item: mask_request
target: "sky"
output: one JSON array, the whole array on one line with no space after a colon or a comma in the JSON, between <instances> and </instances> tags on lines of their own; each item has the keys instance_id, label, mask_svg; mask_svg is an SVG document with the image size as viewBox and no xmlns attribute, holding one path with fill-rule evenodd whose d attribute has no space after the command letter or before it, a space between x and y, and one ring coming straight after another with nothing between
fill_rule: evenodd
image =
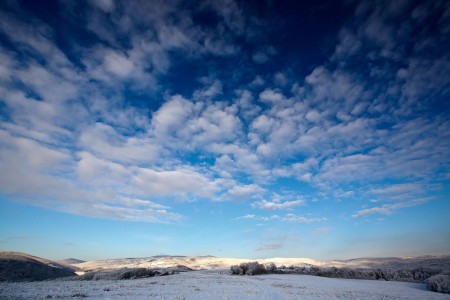
<instances>
[{"instance_id":1,"label":"sky","mask_svg":"<svg viewBox=\"0 0 450 300\"><path fill-rule=\"evenodd\" d=\"M38 1L0 0L0 249L24 252L51 259L74 257L84 260L162 255L208 255L243 258L304 257L323 260L376 256L450 255L450 1L339 1L129 0L56 0Z\"/></svg>"}]
</instances>

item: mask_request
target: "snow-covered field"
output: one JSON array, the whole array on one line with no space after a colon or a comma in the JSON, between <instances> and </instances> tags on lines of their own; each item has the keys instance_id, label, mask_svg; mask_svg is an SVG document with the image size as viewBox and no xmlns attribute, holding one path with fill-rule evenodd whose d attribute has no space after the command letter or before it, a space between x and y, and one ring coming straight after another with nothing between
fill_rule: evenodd
<instances>
[{"instance_id":1,"label":"snow-covered field","mask_svg":"<svg viewBox=\"0 0 450 300\"><path fill-rule=\"evenodd\" d=\"M88 299L385 299L450 299L450 295L436 293L426 290L425 284L413 283L341 279L319 277L303 275L285 275L279 274L256 276L229 276L226 270L209 270L188 272L167 276L132 280L110 281L106 280L96 281L65 281L61 280L38 282L10 283L0 283L0 299L36 299L67 298L75 299L88 297Z\"/></svg>"}]
</instances>

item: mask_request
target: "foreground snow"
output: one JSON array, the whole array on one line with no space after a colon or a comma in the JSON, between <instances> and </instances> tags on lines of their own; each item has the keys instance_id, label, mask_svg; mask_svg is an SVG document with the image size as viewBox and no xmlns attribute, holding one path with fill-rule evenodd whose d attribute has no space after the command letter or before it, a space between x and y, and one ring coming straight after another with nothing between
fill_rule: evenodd
<instances>
[{"instance_id":1,"label":"foreground snow","mask_svg":"<svg viewBox=\"0 0 450 300\"><path fill-rule=\"evenodd\" d=\"M390 299L450 299L450 295L434 293L425 289L425 284L396 282L357 280L327 278L303 275L289 275L235 276L228 275L226 271L216 271L197 271L182 273L170 276L148 278L133 280L111 281L57 281L14 283L0 283L0 299L84 298L95 299L103 298L108 299L248 299Z\"/></svg>"}]
</instances>

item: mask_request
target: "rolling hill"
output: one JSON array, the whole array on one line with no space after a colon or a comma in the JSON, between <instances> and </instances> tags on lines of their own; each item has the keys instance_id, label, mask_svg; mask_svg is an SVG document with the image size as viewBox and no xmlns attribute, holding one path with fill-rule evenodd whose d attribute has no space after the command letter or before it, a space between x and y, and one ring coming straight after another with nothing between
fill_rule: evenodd
<instances>
[{"instance_id":1,"label":"rolling hill","mask_svg":"<svg viewBox=\"0 0 450 300\"><path fill-rule=\"evenodd\" d=\"M72 269L56 262L27 254L18 252L0 252L0 281L37 281L51 279L76 275Z\"/></svg>"}]
</instances>

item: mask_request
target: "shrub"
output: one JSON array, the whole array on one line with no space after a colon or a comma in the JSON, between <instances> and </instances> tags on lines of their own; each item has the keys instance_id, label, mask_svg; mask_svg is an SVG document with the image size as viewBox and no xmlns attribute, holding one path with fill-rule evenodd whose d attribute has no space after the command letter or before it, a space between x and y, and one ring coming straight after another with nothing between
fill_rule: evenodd
<instances>
[{"instance_id":1,"label":"shrub","mask_svg":"<svg viewBox=\"0 0 450 300\"><path fill-rule=\"evenodd\" d=\"M251 263L247 263L247 269L245 273L247 275L254 275L265 274L266 272L264 265L260 264L257 262L249 262Z\"/></svg>"},{"instance_id":2,"label":"shrub","mask_svg":"<svg viewBox=\"0 0 450 300\"><path fill-rule=\"evenodd\" d=\"M268 273L275 273L277 272L277 268L275 264L272 262L273 263L269 263L265 268Z\"/></svg>"},{"instance_id":3,"label":"shrub","mask_svg":"<svg viewBox=\"0 0 450 300\"><path fill-rule=\"evenodd\" d=\"M231 274L236 275L254 275L263 274L267 273L265 268L264 265L260 264L257 262L250 262L246 263L241 263L239 266L235 265L230 267Z\"/></svg>"},{"instance_id":4,"label":"shrub","mask_svg":"<svg viewBox=\"0 0 450 300\"><path fill-rule=\"evenodd\" d=\"M93 279L96 274L97 273L91 272L87 272L89 273L86 273L82 275L75 277L74 276L74 280L87 281L93 280Z\"/></svg>"},{"instance_id":5,"label":"shrub","mask_svg":"<svg viewBox=\"0 0 450 300\"><path fill-rule=\"evenodd\" d=\"M309 270L311 276L312 275L319 275L320 273L320 268L315 266L311 266Z\"/></svg>"},{"instance_id":6,"label":"shrub","mask_svg":"<svg viewBox=\"0 0 450 300\"><path fill-rule=\"evenodd\" d=\"M119 274L118 279L122 280L125 279L132 279L143 278L152 277L156 275L156 272L148 269L142 268L137 268L139 269L134 269L129 271L125 271L125 272ZM162 274L160 275L164 275L166 274Z\"/></svg>"},{"instance_id":7,"label":"shrub","mask_svg":"<svg viewBox=\"0 0 450 300\"><path fill-rule=\"evenodd\" d=\"M123 269L113 270L101 272L90 272L80 276L68 278L68 280L93 281L100 280L121 280L143 278L158 276L169 275L169 273L165 274L151 269L141 268L136 268L134 269Z\"/></svg>"},{"instance_id":8,"label":"shrub","mask_svg":"<svg viewBox=\"0 0 450 300\"><path fill-rule=\"evenodd\" d=\"M436 292L450 294L450 275L440 274L439 275L435 275L431 277L426 280L426 285L429 290Z\"/></svg>"},{"instance_id":9,"label":"shrub","mask_svg":"<svg viewBox=\"0 0 450 300\"><path fill-rule=\"evenodd\" d=\"M231 266L230 270L232 275L243 275L243 271L241 267L237 265L232 265L234 266Z\"/></svg>"}]
</instances>

